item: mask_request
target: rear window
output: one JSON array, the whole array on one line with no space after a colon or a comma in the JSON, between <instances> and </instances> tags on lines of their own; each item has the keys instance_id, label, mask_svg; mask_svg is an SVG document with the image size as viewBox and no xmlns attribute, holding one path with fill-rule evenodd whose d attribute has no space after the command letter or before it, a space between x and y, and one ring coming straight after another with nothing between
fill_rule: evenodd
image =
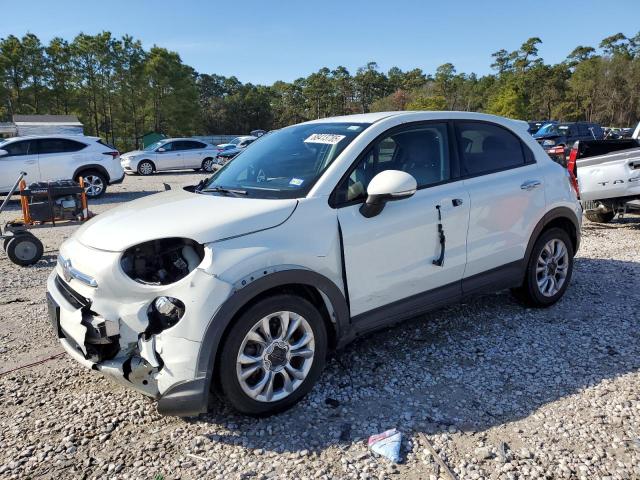
<instances>
[{"instance_id":1,"label":"rear window","mask_svg":"<svg viewBox=\"0 0 640 480\"><path fill-rule=\"evenodd\" d=\"M113 150L117 150L115 147L101 139L100 139L96 141L98 142L97 143Z\"/></svg>"}]
</instances>

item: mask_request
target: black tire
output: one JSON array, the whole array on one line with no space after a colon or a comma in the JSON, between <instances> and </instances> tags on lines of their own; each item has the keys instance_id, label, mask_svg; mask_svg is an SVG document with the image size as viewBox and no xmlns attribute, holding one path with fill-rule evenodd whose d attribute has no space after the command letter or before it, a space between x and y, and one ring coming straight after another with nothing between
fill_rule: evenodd
<instances>
[{"instance_id":1,"label":"black tire","mask_svg":"<svg viewBox=\"0 0 640 480\"><path fill-rule=\"evenodd\" d=\"M3 248L6 253L8 242L17 236L25 234L31 234L31 233L25 230L16 230L18 231L14 231L12 236L8 237L6 237L3 241Z\"/></svg>"},{"instance_id":2,"label":"black tire","mask_svg":"<svg viewBox=\"0 0 640 480\"><path fill-rule=\"evenodd\" d=\"M95 170L87 170L79 173L79 178L83 179L85 186L85 191L88 198L94 199L103 196L107 189L108 181L104 174Z\"/></svg>"},{"instance_id":3,"label":"black tire","mask_svg":"<svg viewBox=\"0 0 640 480\"><path fill-rule=\"evenodd\" d=\"M17 265L26 266L37 263L41 258L43 254L43 244L39 239L30 233L26 232L10 239L6 246L6 253L10 260Z\"/></svg>"},{"instance_id":4,"label":"black tire","mask_svg":"<svg viewBox=\"0 0 640 480\"><path fill-rule=\"evenodd\" d=\"M201 170L205 172L210 173L214 171L214 167L215 163L213 158L209 157L207 158L206 158L202 161Z\"/></svg>"},{"instance_id":5,"label":"black tire","mask_svg":"<svg viewBox=\"0 0 640 480\"><path fill-rule=\"evenodd\" d=\"M530 307L540 308L549 307L558 301L564 294L570 282L572 274L574 262L574 254L573 245L569 236L566 231L560 228L552 228L542 233L535 243L528 261L523 286L511 290L513 294L519 301ZM564 282L556 293L550 296L545 295L541 292L538 282L536 269L538 261L543 249L548 242L555 239L562 241L567 250L568 258L568 262L566 275Z\"/></svg>"},{"instance_id":6,"label":"black tire","mask_svg":"<svg viewBox=\"0 0 640 480\"><path fill-rule=\"evenodd\" d=\"M608 223L614 219L616 213L613 211L606 212L602 212L598 210L589 210L584 212L585 217L590 221L596 223Z\"/></svg>"},{"instance_id":7,"label":"black tire","mask_svg":"<svg viewBox=\"0 0 640 480\"><path fill-rule=\"evenodd\" d=\"M146 160L142 160L142 161L138 163L137 169L137 173L143 176L147 176L153 174L155 171L155 166L152 161Z\"/></svg>"},{"instance_id":8,"label":"black tire","mask_svg":"<svg viewBox=\"0 0 640 480\"><path fill-rule=\"evenodd\" d=\"M326 329L322 316L314 306L304 298L294 295L280 294L260 301L250 307L238 318L234 322L221 347L221 351L218 372L218 385L225 401L236 410L242 413L254 416L266 416L281 412L291 407L305 396L312 388L323 370L328 346ZM306 319L313 333L315 345L313 360L309 371L306 377L299 386L284 398L278 401L266 402L255 400L245 393L240 385L236 371L236 361L245 336L259 320L276 312L285 311L295 312Z\"/></svg>"}]
</instances>

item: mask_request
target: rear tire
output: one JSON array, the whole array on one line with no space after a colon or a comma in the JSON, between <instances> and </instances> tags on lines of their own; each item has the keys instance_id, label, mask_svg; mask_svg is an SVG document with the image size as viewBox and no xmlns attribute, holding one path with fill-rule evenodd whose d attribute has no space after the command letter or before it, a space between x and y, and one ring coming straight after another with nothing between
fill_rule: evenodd
<instances>
[{"instance_id":1,"label":"rear tire","mask_svg":"<svg viewBox=\"0 0 640 480\"><path fill-rule=\"evenodd\" d=\"M548 307L557 302L564 294L570 282L573 270L574 258L573 245L566 231L559 228L551 228L541 234L534 244L527 266L523 286L511 290L515 297L527 306L538 308Z\"/></svg>"},{"instance_id":2,"label":"rear tire","mask_svg":"<svg viewBox=\"0 0 640 480\"><path fill-rule=\"evenodd\" d=\"M282 294L259 301L236 319L221 348L218 376L220 388L226 402L241 413L257 416L266 416L289 409L310 391L320 375L324 367L328 344L325 324L319 311L306 299L294 295ZM263 332L265 323L269 329L267 336Z\"/></svg>"},{"instance_id":3,"label":"rear tire","mask_svg":"<svg viewBox=\"0 0 640 480\"><path fill-rule=\"evenodd\" d=\"M214 169L214 162L213 158L205 158L202 163L201 169L206 172L209 173L213 171Z\"/></svg>"},{"instance_id":4,"label":"rear tire","mask_svg":"<svg viewBox=\"0 0 640 480\"><path fill-rule=\"evenodd\" d=\"M614 211L602 212L598 210L590 210L584 212L585 217L590 221L596 223L608 223L614 219L616 213Z\"/></svg>"},{"instance_id":5,"label":"rear tire","mask_svg":"<svg viewBox=\"0 0 640 480\"><path fill-rule=\"evenodd\" d=\"M139 162L137 168L138 175L139 174L143 176L147 176L153 174L155 170L155 166L152 162L147 160L142 160L144 161Z\"/></svg>"},{"instance_id":6,"label":"rear tire","mask_svg":"<svg viewBox=\"0 0 640 480\"><path fill-rule=\"evenodd\" d=\"M85 191L88 198L92 198L93 199L101 197L107 191L107 178L101 173L94 170L90 170L79 173L79 177L83 179Z\"/></svg>"},{"instance_id":7,"label":"rear tire","mask_svg":"<svg viewBox=\"0 0 640 480\"><path fill-rule=\"evenodd\" d=\"M27 232L22 234L15 236L8 241L6 245L6 253L10 260L14 263L21 266L27 266L37 263L41 258L43 254L43 245L41 241L31 233Z\"/></svg>"}]
</instances>

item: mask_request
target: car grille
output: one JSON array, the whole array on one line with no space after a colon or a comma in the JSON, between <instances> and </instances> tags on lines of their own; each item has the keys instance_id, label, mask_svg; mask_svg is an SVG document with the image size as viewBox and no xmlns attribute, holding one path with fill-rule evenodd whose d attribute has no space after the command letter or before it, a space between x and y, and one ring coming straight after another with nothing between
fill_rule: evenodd
<instances>
[{"instance_id":1,"label":"car grille","mask_svg":"<svg viewBox=\"0 0 640 480\"><path fill-rule=\"evenodd\" d=\"M73 289L66 283L61 279L59 275L56 274L55 283L63 297L75 308L78 309L91 306L91 300L81 295Z\"/></svg>"}]
</instances>

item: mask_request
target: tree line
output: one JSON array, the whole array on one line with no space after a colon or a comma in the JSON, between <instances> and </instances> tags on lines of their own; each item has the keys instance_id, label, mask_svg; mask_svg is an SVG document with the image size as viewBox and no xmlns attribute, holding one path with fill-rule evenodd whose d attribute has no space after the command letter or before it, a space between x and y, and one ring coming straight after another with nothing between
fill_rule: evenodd
<instances>
[{"instance_id":1,"label":"tree line","mask_svg":"<svg viewBox=\"0 0 640 480\"><path fill-rule=\"evenodd\" d=\"M237 78L198 72L182 62L178 53L156 46L145 51L140 41L128 35L116 39L108 31L94 35L80 34L70 42L62 38L55 38L45 45L31 32L21 38L11 35L0 40L0 120L9 121L13 114L76 114L84 124L86 134L99 136L123 149L139 146L141 136L148 131L158 131L171 136L245 133L258 128L268 130L307 120L336 115L392 110L461 110L486 112L521 119L587 120L615 126L632 126L640 119L640 32L631 38L619 33L603 39L597 47L578 46L560 63L548 64L539 56L540 38L529 38L515 51L500 50L492 54L492 73L483 76L457 72L454 64L446 63L429 74L418 68L404 71L396 66L384 73L375 62L369 62L352 73L342 65L332 69L326 67L292 82L278 81L269 86L242 83Z\"/></svg>"}]
</instances>

